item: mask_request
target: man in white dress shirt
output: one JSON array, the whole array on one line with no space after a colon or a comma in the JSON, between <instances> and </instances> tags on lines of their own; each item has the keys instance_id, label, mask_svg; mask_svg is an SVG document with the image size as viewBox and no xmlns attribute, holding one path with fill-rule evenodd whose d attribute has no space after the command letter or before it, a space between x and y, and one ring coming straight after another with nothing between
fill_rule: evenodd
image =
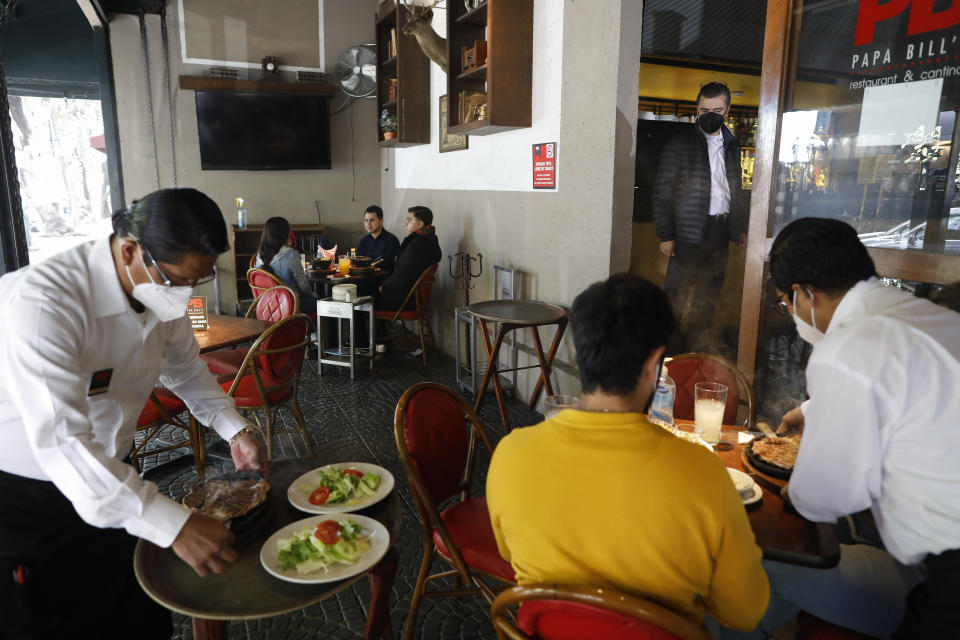
<instances>
[{"instance_id":1,"label":"man in white dress shirt","mask_svg":"<svg viewBox=\"0 0 960 640\"><path fill-rule=\"evenodd\" d=\"M864 545L841 545L840 566L826 571L765 562L775 595L761 627L769 632L801 608L833 623L875 636L907 639L956 637L960 624L960 453L960 314L878 282L872 260L852 227L838 220L805 217L786 226L774 241L770 255L770 271L782 312L792 314L800 336L814 345L806 370L808 401L785 415L780 432L803 430L803 439L791 480L784 493L803 516L816 522L829 522L870 508L885 549Z\"/></svg>"},{"instance_id":2,"label":"man in white dress shirt","mask_svg":"<svg viewBox=\"0 0 960 640\"><path fill-rule=\"evenodd\" d=\"M138 537L171 549L200 575L222 572L236 557L230 531L219 522L192 512L158 492L154 484L141 480L127 460L139 415L158 380L183 399L196 417L230 442L236 468L266 469L263 445L203 364L185 309L194 285L211 280L216 256L229 249L226 227L216 203L192 188L156 191L112 217L115 234L77 247L0 278L0 438L0 637L5 638L170 638L170 614L143 594L132 572L132 551Z\"/></svg>"},{"instance_id":3,"label":"man in white dress shirt","mask_svg":"<svg viewBox=\"0 0 960 640\"><path fill-rule=\"evenodd\" d=\"M740 144L723 123L730 109L731 93L724 83L712 82L702 86L697 97L697 125L688 125L667 142L661 157L653 193L653 210L660 251L669 258L664 287L683 332L689 342L696 345L704 332L710 328L725 276L730 240L744 246L746 239L748 199L742 189Z\"/></svg>"}]
</instances>

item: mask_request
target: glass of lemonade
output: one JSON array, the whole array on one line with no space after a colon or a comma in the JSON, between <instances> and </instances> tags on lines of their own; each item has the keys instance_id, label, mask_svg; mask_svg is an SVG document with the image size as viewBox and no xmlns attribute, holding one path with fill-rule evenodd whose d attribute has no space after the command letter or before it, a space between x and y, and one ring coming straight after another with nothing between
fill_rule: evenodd
<instances>
[{"instance_id":1,"label":"glass of lemonade","mask_svg":"<svg viewBox=\"0 0 960 640\"><path fill-rule=\"evenodd\" d=\"M348 275L349 273L351 262L349 255L345 254L339 257L339 262L338 262L340 274L344 276Z\"/></svg>"},{"instance_id":2,"label":"glass of lemonade","mask_svg":"<svg viewBox=\"0 0 960 640\"><path fill-rule=\"evenodd\" d=\"M573 409L577 408L579 400L577 397L562 395L550 395L545 398L544 404L545 412L544 410L545 419L549 419L556 416L564 409L570 408Z\"/></svg>"},{"instance_id":3,"label":"glass of lemonade","mask_svg":"<svg viewBox=\"0 0 960 640\"><path fill-rule=\"evenodd\" d=\"M726 403L727 387L723 384L712 382L695 383L695 431L703 440L712 445L716 445L720 440L723 417Z\"/></svg>"}]
</instances>

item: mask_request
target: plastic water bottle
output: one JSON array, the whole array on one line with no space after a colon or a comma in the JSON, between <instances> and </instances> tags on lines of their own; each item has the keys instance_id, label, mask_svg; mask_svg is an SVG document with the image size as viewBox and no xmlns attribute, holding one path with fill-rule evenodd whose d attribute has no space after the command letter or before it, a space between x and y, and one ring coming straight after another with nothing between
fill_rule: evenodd
<instances>
[{"instance_id":1,"label":"plastic water bottle","mask_svg":"<svg viewBox=\"0 0 960 640\"><path fill-rule=\"evenodd\" d=\"M244 199L241 197L237 197L236 200L237 209L238 225L239 229L246 229L247 225L246 216L246 212L244 204Z\"/></svg>"},{"instance_id":2,"label":"plastic water bottle","mask_svg":"<svg viewBox=\"0 0 960 640\"><path fill-rule=\"evenodd\" d=\"M665 367L662 367L660 379L654 393L654 397L651 406L649 419L653 423L672 430L674 426L673 413L673 408L676 392L676 386L674 381L667 373Z\"/></svg>"}]
</instances>

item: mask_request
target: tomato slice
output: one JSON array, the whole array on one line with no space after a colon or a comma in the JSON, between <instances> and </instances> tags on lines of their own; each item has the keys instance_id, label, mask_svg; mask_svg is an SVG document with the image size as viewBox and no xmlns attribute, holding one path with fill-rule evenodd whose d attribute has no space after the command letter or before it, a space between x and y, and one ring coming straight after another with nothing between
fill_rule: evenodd
<instances>
[{"instance_id":1,"label":"tomato slice","mask_svg":"<svg viewBox=\"0 0 960 640\"><path fill-rule=\"evenodd\" d=\"M339 540L342 527L339 523L333 520L327 520L318 524L314 535L322 542L329 545L336 544Z\"/></svg>"},{"instance_id":2,"label":"tomato slice","mask_svg":"<svg viewBox=\"0 0 960 640\"><path fill-rule=\"evenodd\" d=\"M325 486L322 486L313 491L309 498L309 503L316 505L324 505L331 493L331 489Z\"/></svg>"},{"instance_id":3,"label":"tomato slice","mask_svg":"<svg viewBox=\"0 0 960 640\"><path fill-rule=\"evenodd\" d=\"M362 478L364 473L355 469L341 469L344 474L353 476L358 478Z\"/></svg>"}]
</instances>

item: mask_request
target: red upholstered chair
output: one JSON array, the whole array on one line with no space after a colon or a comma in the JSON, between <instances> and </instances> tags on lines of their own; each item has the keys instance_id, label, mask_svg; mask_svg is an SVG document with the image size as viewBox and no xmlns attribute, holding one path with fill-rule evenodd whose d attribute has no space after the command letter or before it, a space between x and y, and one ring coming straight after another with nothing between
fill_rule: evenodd
<instances>
[{"instance_id":1,"label":"red upholstered chair","mask_svg":"<svg viewBox=\"0 0 960 640\"><path fill-rule=\"evenodd\" d=\"M284 284L281 280L271 273L261 268L249 268L246 274L248 283L255 298L265 291L276 286L283 286Z\"/></svg>"},{"instance_id":2,"label":"red upholstered chair","mask_svg":"<svg viewBox=\"0 0 960 640\"><path fill-rule=\"evenodd\" d=\"M844 628L818 618L805 611L801 611L797 619L797 627L796 640L873 640L874 637Z\"/></svg>"},{"instance_id":3,"label":"red upholstered chair","mask_svg":"<svg viewBox=\"0 0 960 640\"><path fill-rule=\"evenodd\" d=\"M433 264L425 270L413 285L397 311L383 310L373 312L376 319L388 320L391 326L397 320L404 322L409 321L416 321L418 326L419 342L425 367L427 362L424 334L428 334L432 344L436 346L427 315L429 304L438 264ZM415 302L415 308L410 310L404 310L412 296Z\"/></svg>"},{"instance_id":4,"label":"red upholstered chair","mask_svg":"<svg viewBox=\"0 0 960 640\"><path fill-rule=\"evenodd\" d=\"M299 313L299 302L297 294L287 286L277 286L265 291L258 296L245 314L246 318L256 317L257 319L273 323L285 317ZM239 370L248 352L247 348L230 348L200 354L200 358L205 361L210 372L217 375L235 375Z\"/></svg>"},{"instance_id":5,"label":"red upholstered chair","mask_svg":"<svg viewBox=\"0 0 960 640\"><path fill-rule=\"evenodd\" d=\"M205 445L202 426L198 424L193 415L188 413L186 423L177 415L187 411L187 407L181 399L165 388L156 387L151 393L138 419L136 431L149 431L139 444L134 443L131 448L130 459L137 471L141 471L141 462L144 457L188 446L192 447L195 467L198 475L202 477L204 473ZM187 432L187 439L162 447L145 450L146 445L165 425L173 425Z\"/></svg>"},{"instance_id":6,"label":"red upholstered chair","mask_svg":"<svg viewBox=\"0 0 960 640\"><path fill-rule=\"evenodd\" d=\"M404 640L413 636L418 609L423 598L459 596L479 592L491 603L495 593L484 578L507 585L516 583L512 566L499 555L490 520L485 498L469 496L478 438L492 454L493 446L475 412L461 397L447 387L434 383L420 383L406 390L398 402L395 414L395 434L399 455L405 469L424 534L424 552L404 631ZM426 591L429 581L448 576L455 576L461 584L471 586L444 591ZM430 575L431 566L436 554L454 568Z\"/></svg>"},{"instance_id":7,"label":"red upholstered chair","mask_svg":"<svg viewBox=\"0 0 960 640\"><path fill-rule=\"evenodd\" d=\"M677 387L673 411L675 418L694 420L695 384L699 382L718 382L728 387L726 407L723 419L723 424L745 426L752 429L756 419L756 412L752 388L743 373L731 362L719 356L705 353L684 353L665 359L664 364ZM741 405L744 407L743 418L738 419Z\"/></svg>"},{"instance_id":8,"label":"red upholstered chair","mask_svg":"<svg viewBox=\"0 0 960 640\"><path fill-rule=\"evenodd\" d=\"M587 638L601 638L605 640L710 640L712 636L705 627L696 624L676 613L648 600L617 592L612 589L578 585L539 584L518 586L503 591L493 603L491 613L499 640L579 640ZM509 616L511 606L521 604L515 626Z\"/></svg>"},{"instance_id":9,"label":"red upholstered chair","mask_svg":"<svg viewBox=\"0 0 960 640\"><path fill-rule=\"evenodd\" d=\"M304 439L310 456L315 456L313 445L306 431L304 419L297 400L297 391L311 322L305 315L298 313L280 320L266 330L252 345L233 380L222 381L221 385L228 394L234 398L238 410L242 413L252 413L257 424L263 429L268 458L272 458L272 438L275 433L300 433ZM286 407L298 425L298 429L274 430L274 409ZM261 425L258 411L263 411L265 424Z\"/></svg>"}]
</instances>

